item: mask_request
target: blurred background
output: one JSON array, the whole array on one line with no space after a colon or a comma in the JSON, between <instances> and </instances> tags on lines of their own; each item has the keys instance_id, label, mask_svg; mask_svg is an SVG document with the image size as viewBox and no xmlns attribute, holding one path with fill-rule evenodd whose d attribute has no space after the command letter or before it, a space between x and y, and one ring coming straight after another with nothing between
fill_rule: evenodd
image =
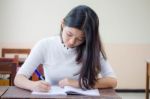
<instances>
[{"instance_id":1,"label":"blurred background","mask_svg":"<svg viewBox=\"0 0 150 99\"><path fill-rule=\"evenodd\" d=\"M61 21L69 11L73 8L78 5L87 5L91 7L98 14L100 22L100 33L108 59L113 68L116 73L118 80L118 84L117 89L145 89L146 77L146 60L150 58L150 0L0 0L0 49L5 48L32 48L36 42L43 38L58 35L60 31L60 25Z\"/></svg>"}]
</instances>

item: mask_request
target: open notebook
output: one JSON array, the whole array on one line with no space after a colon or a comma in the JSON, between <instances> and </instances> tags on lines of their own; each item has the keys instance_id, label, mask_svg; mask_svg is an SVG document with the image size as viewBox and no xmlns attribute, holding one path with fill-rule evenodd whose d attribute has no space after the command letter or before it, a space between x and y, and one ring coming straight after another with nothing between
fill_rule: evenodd
<instances>
[{"instance_id":1,"label":"open notebook","mask_svg":"<svg viewBox=\"0 0 150 99\"><path fill-rule=\"evenodd\" d=\"M98 89L84 90L77 88L72 87L70 86L66 86L63 88L62 88L58 86L51 86L51 90L48 92L32 92L32 94L43 95L81 95L96 96L100 96L99 90Z\"/></svg>"}]
</instances>

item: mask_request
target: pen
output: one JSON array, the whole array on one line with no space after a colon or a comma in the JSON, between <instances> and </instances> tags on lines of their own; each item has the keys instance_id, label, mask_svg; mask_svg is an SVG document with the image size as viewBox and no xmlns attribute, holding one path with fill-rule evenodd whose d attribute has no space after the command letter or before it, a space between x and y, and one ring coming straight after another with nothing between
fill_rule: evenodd
<instances>
[{"instance_id":1,"label":"pen","mask_svg":"<svg viewBox=\"0 0 150 99\"><path fill-rule=\"evenodd\" d=\"M36 69L35 72L37 75L41 80L45 80L44 79L40 72Z\"/></svg>"},{"instance_id":2,"label":"pen","mask_svg":"<svg viewBox=\"0 0 150 99\"><path fill-rule=\"evenodd\" d=\"M81 73L74 73L73 76L76 76L80 74Z\"/></svg>"}]
</instances>

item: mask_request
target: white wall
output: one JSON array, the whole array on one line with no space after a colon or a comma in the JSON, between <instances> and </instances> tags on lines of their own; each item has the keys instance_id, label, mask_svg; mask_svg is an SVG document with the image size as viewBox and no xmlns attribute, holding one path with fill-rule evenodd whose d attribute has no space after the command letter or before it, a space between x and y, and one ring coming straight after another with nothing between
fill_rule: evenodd
<instances>
[{"instance_id":1,"label":"white wall","mask_svg":"<svg viewBox=\"0 0 150 99\"><path fill-rule=\"evenodd\" d=\"M150 0L53 0L55 1L49 0L0 0L0 48L6 47L17 48L30 48L39 40L46 37L59 34L60 28L60 24L61 20L71 9L77 5L81 4L85 4L89 6L95 10L98 15L100 19L100 29L102 38L106 48L106 52L108 53L108 58L110 62L115 70L118 77L118 88L145 88L145 60L150 54L148 50L150 50L150 38L149 40L150 34ZM128 73L130 68L136 68L132 73ZM140 49L137 53L135 48ZM130 74L129 77L125 76L126 74ZM141 82L136 84L135 82ZM131 64L126 64L129 62ZM132 56L132 52L134 53ZM138 78L134 76L140 77Z\"/></svg>"}]
</instances>

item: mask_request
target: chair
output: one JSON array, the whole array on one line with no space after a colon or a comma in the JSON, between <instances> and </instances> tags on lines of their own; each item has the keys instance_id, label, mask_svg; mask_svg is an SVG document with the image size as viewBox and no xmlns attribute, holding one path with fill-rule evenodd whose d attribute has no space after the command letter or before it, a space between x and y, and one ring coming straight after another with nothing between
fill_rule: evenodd
<instances>
[{"instance_id":1,"label":"chair","mask_svg":"<svg viewBox=\"0 0 150 99\"><path fill-rule=\"evenodd\" d=\"M0 74L10 74L9 83L10 87L11 86L15 84L13 83L16 73L17 68L17 64L14 62L18 62L14 59L12 59L8 58L10 59L4 58L0 58Z\"/></svg>"},{"instance_id":2,"label":"chair","mask_svg":"<svg viewBox=\"0 0 150 99\"><path fill-rule=\"evenodd\" d=\"M2 48L2 57L6 57L6 55L10 54L14 54L15 59L16 58L18 58L19 62L18 65L19 63L18 67L20 65L21 66L24 62L26 58L21 58L20 55L24 55L28 56L31 50L32 49L26 49L12 48Z\"/></svg>"},{"instance_id":3,"label":"chair","mask_svg":"<svg viewBox=\"0 0 150 99\"><path fill-rule=\"evenodd\" d=\"M11 70L10 66L5 66L5 68L2 66L0 66L0 77L1 75L0 79L1 77L0 81L0 85L8 85L6 86L11 85L13 85L12 81L13 81L12 77L14 77L10 75L14 75L10 73L15 73L16 75L17 66L18 68L19 62L17 57L13 57L15 58L0 58L0 62L3 63L11 63L15 64L15 68L14 66L12 67L16 69L15 70L15 71L11 72L7 72L4 70Z\"/></svg>"},{"instance_id":4,"label":"chair","mask_svg":"<svg viewBox=\"0 0 150 99\"><path fill-rule=\"evenodd\" d=\"M15 58L0 58L0 62L11 62L16 64L17 66L19 62L18 58L14 57Z\"/></svg>"},{"instance_id":5,"label":"chair","mask_svg":"<svg viewBox=\"0 0 150 99\"><path fill-rule=\"evenodd\" d=\"M150 61L147 61L146 64L147 68L146 66L146 91L145 89L146 93L146 99L149 99L149 84L150 72Z\"/></svg>"},{"instance_id":6,"label":"chair","mask_svg":"<svg viewBox=\"0 0 150 99\"><path fill-rule=\"evenodd\" d=\"M25 54L29 55L30 51L30 49L20 49L6 48L2 48L2 57L5 57L7 53L8 54Z\"/></svg>"},{"instance_id":7,"label":"chair","mask_svg":"<svg viewBox=\"0 0 150 99\"><path fill-rule=\"evenodd\" d=\"M15 54L14 58L15 57L17 60L18 58L18 62L19 61L17 66L20 66L24 63L25 59L21 59L19 56L20 54L24 54L28 56L31 50L32 49L23 49L9 48L2 48L2 57L6 57L6 54ZM33 73L32 77L30 79L34 81L35 81L39 80L38 76L34 73ZM39 65L38 68L38 69L43 75L43 70L42 65ZM16 54L17 54L17 55L16 56ZM18 56L18 54L19 54L19 55Z\"/></svg>"}]
</instances>

